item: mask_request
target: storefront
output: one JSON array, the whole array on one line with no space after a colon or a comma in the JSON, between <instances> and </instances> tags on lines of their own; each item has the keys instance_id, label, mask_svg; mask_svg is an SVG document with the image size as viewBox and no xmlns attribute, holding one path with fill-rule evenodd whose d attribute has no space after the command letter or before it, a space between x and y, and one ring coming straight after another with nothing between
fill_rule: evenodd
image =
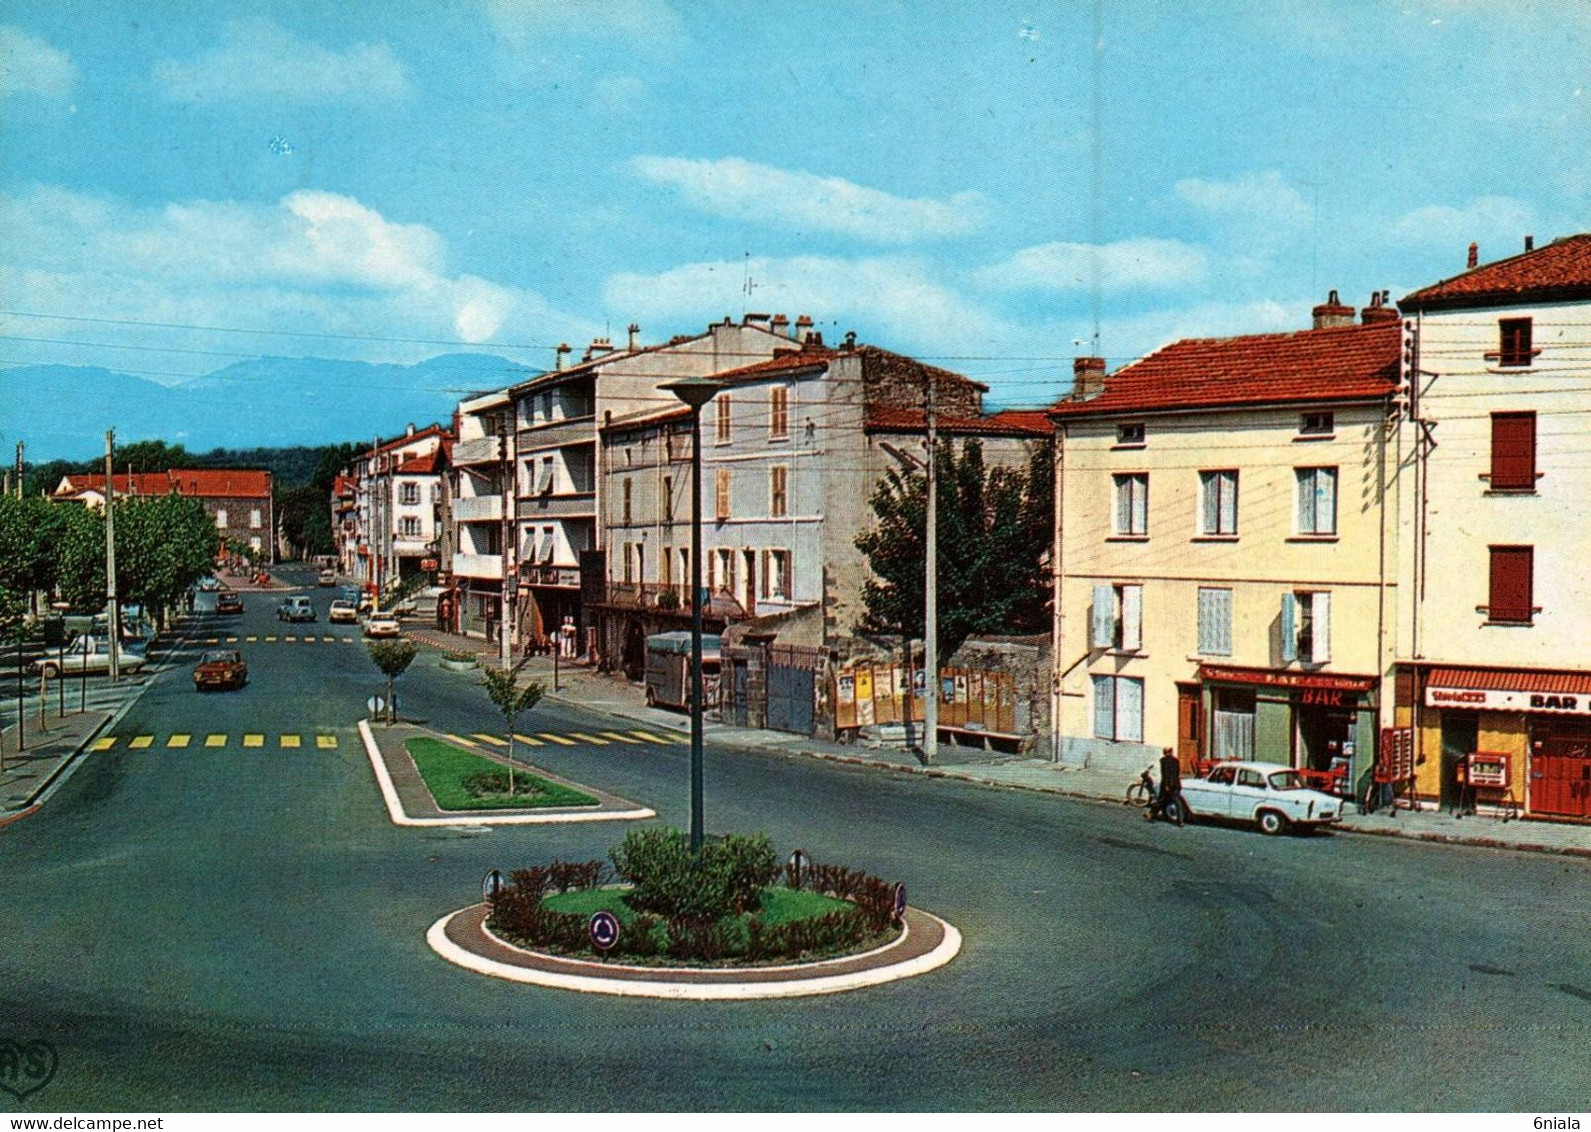
<instances>
[{"instance_id":1,"label":"storefront","mask_svg":"<svg viewBox=\"0 0 1591 1132\"><path fill-rule=\"evenodd\" d=\"M1418 784L1422 796L1447 804L1466 803L1522 811L1529 816L1591 821L1591 673L1461 668L1430 668L1418 672L1421 712L1418 729L1423 771ZM1494 777L1476 787L1469 769L1476 757L1494 768Z\"/></svg>"},{"instance_id":2,"label":"storefront","mask_svg":"<svg viewBox=\"0 0 1591 1132\"><path fill-rule=\"evenodd\" d=\"M1358 796L1375 758L1376 724L1375 677L1202 664L1199 671L1202 716L1207 722L1199 745L1206 759L1245 759L1291 766L1317 775L1321 785L1343 794Z\"/></svg>"},{"instance_id":3,"label":"storefront","mask_svg":"<svg viewBox=\"0 0 1591 1132\"><path fill-rule=\"evenodd\" d=\"M522 566L520 594L521 638L529 649L541 650L562 637L566 624L574 628L577 639L583 642L585 636L582 613L580 572L574 568Z\"/></svg>"}]
</instances>

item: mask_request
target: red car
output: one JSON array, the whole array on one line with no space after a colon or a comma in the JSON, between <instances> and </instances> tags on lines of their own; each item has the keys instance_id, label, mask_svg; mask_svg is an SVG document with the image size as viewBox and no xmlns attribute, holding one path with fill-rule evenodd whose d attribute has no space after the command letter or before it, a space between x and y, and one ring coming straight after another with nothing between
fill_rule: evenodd
<instances>
[{"instance_id":1,"label":"red car","mask_svg":"<svg viewBox=\"0 0 1591 1132\"><path fill-rule=\"evenodd\" d=\"M247 665L237 650L219 649L205 651L193 674L196 690L203 691L215 689L239 689L246 684L248 677Z\"/></svg>"},{"instance_id":2,"label":"red car","mask_svg":"<svg viewBox=\"0 0 1591 1132\"><path fill-rule=\"evenodd\" d=\"M240 594L235 591L224 590L217 595L215 607L216 613L243 613L243 602Z\"/></svg>"}]
</instances>

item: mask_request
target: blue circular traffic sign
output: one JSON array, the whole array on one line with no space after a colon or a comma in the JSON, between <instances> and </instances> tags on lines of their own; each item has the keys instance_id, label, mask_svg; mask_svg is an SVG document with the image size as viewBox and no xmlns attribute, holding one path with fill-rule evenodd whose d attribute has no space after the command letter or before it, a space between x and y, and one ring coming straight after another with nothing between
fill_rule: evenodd
<instances>
[{"instance_id":1,"label":"blue circular traffic sign","mask_svg":"<svg viewBox=\"0 0 1591 1132\"><path fill-rule=\"evenodd\" d=\"M482 882L482 896L484 901L495 904L502 892L504 885L502 873L494 868L486 874Z\"/></svg>"},{"instance_id":2,"label":"blue circular traffic sign","mask_svg":"<svg viewBox=\"0 0 1591 1132\"><path fill-rule=\"evenodd\" d=\"M788 863L790 878L789 888L802 889L811 867L811 860L804 850L797 848L792 852Z\"/></svg>"},{"instance_id":3,"label":"blue circular traffic sign","mask_svg":"<svg viewBox=\"0 0 1591 1132\"><path fill-rule=\"evenodd\" d=\"M605 953L617 944L621 931L619 921L611 912L603 910L595 913L591 916L588 926L589 936L593 946L599 951Z\"/></svg>"},{"instance_id":4,"label":"blue circular traffic sign","mask_svg":"<svg viewBox=\"0 0 1591 1132\"><path fill-rule=\"evenodd\" d=\"M904 882L899 882L894 886L893 897L893 915L896 923L903 919L907 909L907 892Z\"/></svg>"}]
</instances>

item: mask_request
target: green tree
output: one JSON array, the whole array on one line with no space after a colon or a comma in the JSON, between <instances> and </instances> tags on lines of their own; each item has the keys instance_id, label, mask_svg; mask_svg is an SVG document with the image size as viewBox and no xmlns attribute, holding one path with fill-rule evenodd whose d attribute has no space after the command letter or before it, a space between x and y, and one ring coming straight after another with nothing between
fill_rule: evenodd
<instances>
[{"instance_id":1,"label":"green tree","mask_svg":"<svg viewBox=\"0 0 1591 1132\"><path fill-rule=\"evenodd\" d=\"M175 605L190 586L211 570L222 540L200 500L173 495L137 497L115 505L118 599L142 604L164 624L167 610Z\"/></svg>"},{"instance_id":2,"label":"green tree","mask_svg":"<svg viewBox=\"0 0 1591 1132\"><path fill-rule=\"evenodd\" d=\"M1046 449L1038 452L1027 470L985 467L981 442L970 438L957 455L951 442L942 442L937 455L938 507L938 649L947 660L967 637L977 633L1041 631L1047 624L1048 578L1046 559L1051 540L1053 477ZM926 475L917 471L890 471L870 500L877 525L856 538L856 546L867 556L874 576L863 584L864 613L859 626L864 631L911 639L923 636L925 616Z\"/></svg>"},{"instance_id":3,"label":"green tree","mask_svg":"<svg viewBox=\"0 0 1591 1132\"><path fill-rule=\"evenodd\" d=\"M396 721L393 699L393 687L395 679L406 671L417 655L418 647L414 642L404 639L372 641L367 643L367 649L372 662L385 675L387 683L386 703L388 725Z\"/></svg>"},{"instance_id":4,"label":"green tree","mask_svg":"<svg viewBox=\"0 0 1591 1132\"><path fill-rule=\"evenodd\" d=\"M106 573L105 525L103 515L100 511L73 504L58 504L62 519L56 568L56 591L60 599L79 611L97 611L104 606L107 594Z\"/></svg>"},{"instance_id":5,"label":"green tree","mask_svg":"<svg viewBox=\"0 0 1591 1132\"><path fill-rule=\"evenodd\" d=\"M516 719L518 715L535 707L544 695L544 686L538 682L531 682L520 687L518 679L523 660L519 666L506 670L483 668L481 683L487 690L488 695L504 717L509 761L510 797L514 790L514 750Z\"/></svg>"}]
</instances>

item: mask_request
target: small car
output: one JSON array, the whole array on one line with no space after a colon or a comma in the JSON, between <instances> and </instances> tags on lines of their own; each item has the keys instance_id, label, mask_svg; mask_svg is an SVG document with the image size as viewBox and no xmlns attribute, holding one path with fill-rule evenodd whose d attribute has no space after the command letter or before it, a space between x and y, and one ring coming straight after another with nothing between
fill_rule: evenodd
<instances>
[{"instance_id":1,"label":"small car","mask_svg":"<svg viewBox=\"0 0 1591 1132\"><path fill-rule=\"evenodd\" d=\"M393 638L401 635L401 627L397 618L390 613L373 613L366 617L363 627L363 635L372 638Z\"/></svg>"},{"instance_id":2,"label":"small car","mask_svg":"<svg viewBox=\"0 0 1591 1132\"><path fill-rule=\"evenodd\" d=\"M223 590L216 596L215 609L217 613L227 614L242 613L244 608L242 598L238 592L230 590Z\"/></svg>"},{"instance_id":3,"label":"small car","mask_svg":"<svg viewBox=\"0 0 1591 1132\"><path fill-rule=\"evenodd\" d=\"M32 670L53 679L63 674L72 675L91 673L108 672L110 667L109 644L106 638L87 635L78 637L62 650L50 651L31 665ZM123 673L137 672L148 662L142 649L132 649L123 644L118 657L118 672Z\"/></svg>"},{"instance_id":4,"label":"small car","mask_svg":"<svg viewBox=\"0 0 1591 1132\"><path fill-rule=\"evenodd\" d=\"M285 598L277 608L277 614L278 620L291 622L306 621L313 622L317 619L313 604L308 597L301 595L293 595Z\"/></svg>"},{"instance_id":5,"label":"small car","mask_svg":"<svg viewBox=\"0 0 1591 1132\"><path fill-rule=\"evenodd\" d=\"M206 592L214 592L222 589L222 583L216 577L207 575L198 580L196 587L199 591Z\"/></svg>"},{"instance_id":6,"label":"small car","mask_svg":"<svg viewBox=\"0 0 1591 1132\"><path fill-rule=\"evenodd\" d=\"M1291 828L1311 829L1327 826L1342 819L1342 799L1307 787L1303 776L1296 770L1275 764L1243 761L1217 763L1205 777L1183 780L1181 789L1184 811L1180 817L1256 823L1262 832L1275 836ZM1178 803L1174 799L1167 803L1167 816Z\"/></svg>"},{"instance_id":7,"label":"small car","mask_svg":"<svg viewBox=\"0 0 1591 1132\"><path fill-rule=\"evenodd\" d=\"M357 623L360 618L356 601L341 598L333 601L329 609L328 620L332 623Z\"/></svg>"},{"instance_id":8,"label":"small car","mask_svg":"<svg viewBox=\"0 0 1591 1132\"><path fill-rule=\"evenodd\" d=\"M218 689L240 689L248 682L248 666L238 651L229 649L205 650L193 672L194 685L198 691Z\"/></svg>"},{"instance_id":9,"label":"small car","mask_svg":"<svg viewBox=\"0 0 1591 1132\"><path fill-rule=\"evenodd\" d=\"M337 580L337 576L335 571L331 569L325 569L320 572L318 576L318 585L322 587L330 587L335 585Z\"/></svg>"}]
</instances>

